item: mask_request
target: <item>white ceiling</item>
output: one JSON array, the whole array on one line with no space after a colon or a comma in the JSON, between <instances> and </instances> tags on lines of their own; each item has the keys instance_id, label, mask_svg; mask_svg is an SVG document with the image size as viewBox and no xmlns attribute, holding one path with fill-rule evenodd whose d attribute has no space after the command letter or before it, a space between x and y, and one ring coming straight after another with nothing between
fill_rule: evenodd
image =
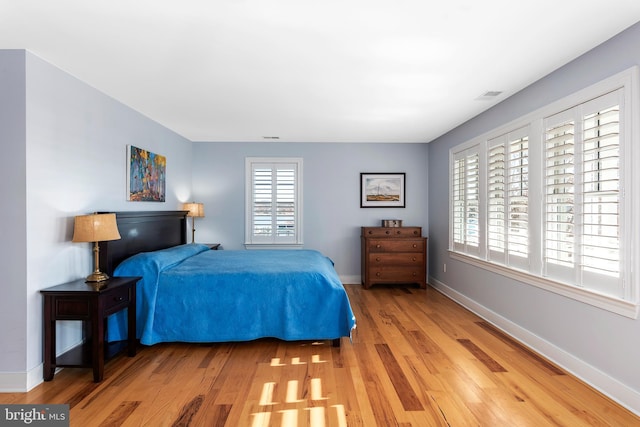
<instances>
[{"instance_id":1,"label":"white ceiling","mask_svg":"<svg viewBox=\"0 0 640 427\"><path fill-rule=\"evenodd\" d=\"M640 20L640 0L451 0L438 2L425 0L179 0L0 0L0 48L26 49L192 141L264 141L274 137L292 142L427 142L448 131L632 25ZM490 90L504 92L491 100L477 99Z\"/></svg>"}]
</instances>

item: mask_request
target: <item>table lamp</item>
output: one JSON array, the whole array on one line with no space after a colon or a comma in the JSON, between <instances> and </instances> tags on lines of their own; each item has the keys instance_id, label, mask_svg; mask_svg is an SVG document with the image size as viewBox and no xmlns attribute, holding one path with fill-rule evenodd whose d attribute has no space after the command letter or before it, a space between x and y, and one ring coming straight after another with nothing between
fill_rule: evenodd
<instances>
[{"instance_id":1,"label":"table lamp","mask_svg":"<svg viewBox=\"0 0 640 427\"><path fill-rule=\"evenodd\" d=\"M203 203L197 203L193 202L191 203L184 203L183 209L188 211L187 217L193 217L192 222L192 243L195 243L195 217L204 217L204 208Z\"/></svg>"},{"instance_id":2,"label":"table lamp","mask_svg":"<svg viewBox=\"0 0 640 427\"><path fill-rule=\"evenodd\" d=\"M86 282L101 282L109 279L109 276L99 270L99 242L106 241L117 240L121 238L117 226L115 213L101 214L95 213L93 214L76 216L74 223L74 232L72 242L93 242L94 246L93 250L94 254L94 272L86 278Z\"/></svg>"}]
</instances>

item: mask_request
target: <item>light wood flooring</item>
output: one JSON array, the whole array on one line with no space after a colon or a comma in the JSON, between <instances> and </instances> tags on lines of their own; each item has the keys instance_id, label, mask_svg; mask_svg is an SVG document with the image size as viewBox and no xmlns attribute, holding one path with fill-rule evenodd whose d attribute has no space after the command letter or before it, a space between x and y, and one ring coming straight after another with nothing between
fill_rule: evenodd
<instances>
[{"instance_id":1,"label":"light wood flooring","mask_svg":"<svg viewBox=\"0 0 640 427\"><path fill-rule=\"evenodd\" d=\"M150 347L140 346L136 357L118 356L106 364L104 381L94 384L91 369L65 369L56 374L54 380L40 385L28 393L0 394L0 403L66 403L70 405L71 426L283 426L367 426L628 426L640 425L639 418L497 330L489 324L432 289L381 287L364 290L358 285L346 285L358 323L352 342L343 337L341 348L332 347L330 342L286 342L268 339L242 343L202 344L161 344Z\"/></svg>"}]
</instances>

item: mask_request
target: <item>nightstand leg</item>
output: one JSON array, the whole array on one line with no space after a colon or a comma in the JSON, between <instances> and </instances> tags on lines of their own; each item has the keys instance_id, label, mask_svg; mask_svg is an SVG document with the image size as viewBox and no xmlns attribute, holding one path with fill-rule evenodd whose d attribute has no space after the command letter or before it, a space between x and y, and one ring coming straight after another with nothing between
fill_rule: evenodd
<instances>
[{"instance_id":1,"label":"nightstand leg","mask_svg":"<svg viewBox=\"0 0 640 427\"><path fill-rule=\"evenodd\" d=\"M92 327L92 354L93 370L94 382L99 382L103 379L104 363L104 316L102 312L99 313L99 308L95 307L93 311L91 329Z\"/></svg>"},{"instance_id":2,"label":"nightstand leg","mask_svg":"<svg viewBox=\"0 0 640 427\"><path fill-rule=\"evenodd\" d=\"M44 381L50 381L53 379L55 372L55 348L56 336L55 323L52 319L51 311L52 309L51 298L45 296L44 301L44 332L43 371L43 377Z\"/></svg>"},{"instance_id":3,"label":"nightstand leg","mask_svg":"<svg viewBox=\"0 0 640 427\"><path fill-rule=\"evenodd\" d=\"M137 331L136 322L136 290L137 284L132 284L130 293L131 291L130 303L127 310L128 312L128 356L133 358L136 354L136 347L137 343L136 336Z\"/></svg>"}]
</instances>

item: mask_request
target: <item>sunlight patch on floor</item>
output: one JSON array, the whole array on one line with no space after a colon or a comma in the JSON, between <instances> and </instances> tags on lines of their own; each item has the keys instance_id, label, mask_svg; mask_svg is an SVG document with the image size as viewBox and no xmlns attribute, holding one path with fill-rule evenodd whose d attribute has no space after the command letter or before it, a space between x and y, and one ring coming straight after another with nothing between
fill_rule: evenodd
<instances>
[{"instance_id":1,"label":"sunlight patch on floor","mask_svg":"<svg viewBox=\"0 0 640 427\"><path fill-rule=\"evenodd\" d=\"M299 382L296 380L290 380L287 385L286 396L286 403L296 403L304 401L302 400L297 398L298 394L298 388Z\"/></svg>"},{"instance_id":2,"label":"sunlight patch on floor","mask_svg":"<svg viewBox=\"0 0 640 427\"><path fill-rule=\"evenodd\" d=\"M321 360L319 355L312 355L312 363L316 364L317 363L326 363L326 361L322 360Z\"/></svg>"},{"instance_id":3,"label":"sunlight patch on floor","mask_svg":"<svg viewBox=\"0 0 640 427\"><path fill-rule=\"evenodd\" d=\"M271 362L271 366L273 367L280 366L286 366L286 364L282 363L280 363L280 358L272 358Z\"/></svg>"},{"instance_id":4,"label":"sunlight patch on floor","mask_svg":"<svg viewBox=\"0 0 640 427\"><path fill-rule=\"evenodd\" d=\"M265 411L252 414L253 418L252 427L266 427L270 425L272 413L278 413L281 417L280 427L297 427L301 409L307 412L304 416L308 418L310 427L325 427L327 412L325 407L312 405L299 409L279 409L273 407L281 404L273 401L275 391L277 386L277 382L264 382L262 389L259 404ZM300 385L299 380L288 380L285 395L285 402L281 405L301 403L305 399L299 399ZM323 394L322 378L310 378L310 402L327 401L329 398ZM346 416L344 405L338 404L330 407L334 413L329 414L337 418L339 427L347 427ZM288 366L280 358L272 358L270 367L279 367ZM305 365L308 364L299 357L292 357L289 365ZM311 364L327 363L315 354L311 356Z\"/></svg>"},{"instance_id":5,"label":"sunlight patch on floor","mask_svg":"<svg viewBox=\"0 0 640 427\"><path fill-rule=\"evenodd\" d=\"M267 406L276 404L276 402L273 402L273 394L276 384L275 382L268 382L263 384L261 396L259 402L260 406Z\"/></svg>"},{"instance_id":6,"label":"sunlight patch on floor","mask_svg":"<svg viewBox=\"0 0 640 427\"><path fill-rule=\"evenodd\" d=\"M314 401L323 400L327 400L328 398L322 396L322 383L320 378L312 378L311 381L311 399Z\"/></svg>"}]
</instances>

